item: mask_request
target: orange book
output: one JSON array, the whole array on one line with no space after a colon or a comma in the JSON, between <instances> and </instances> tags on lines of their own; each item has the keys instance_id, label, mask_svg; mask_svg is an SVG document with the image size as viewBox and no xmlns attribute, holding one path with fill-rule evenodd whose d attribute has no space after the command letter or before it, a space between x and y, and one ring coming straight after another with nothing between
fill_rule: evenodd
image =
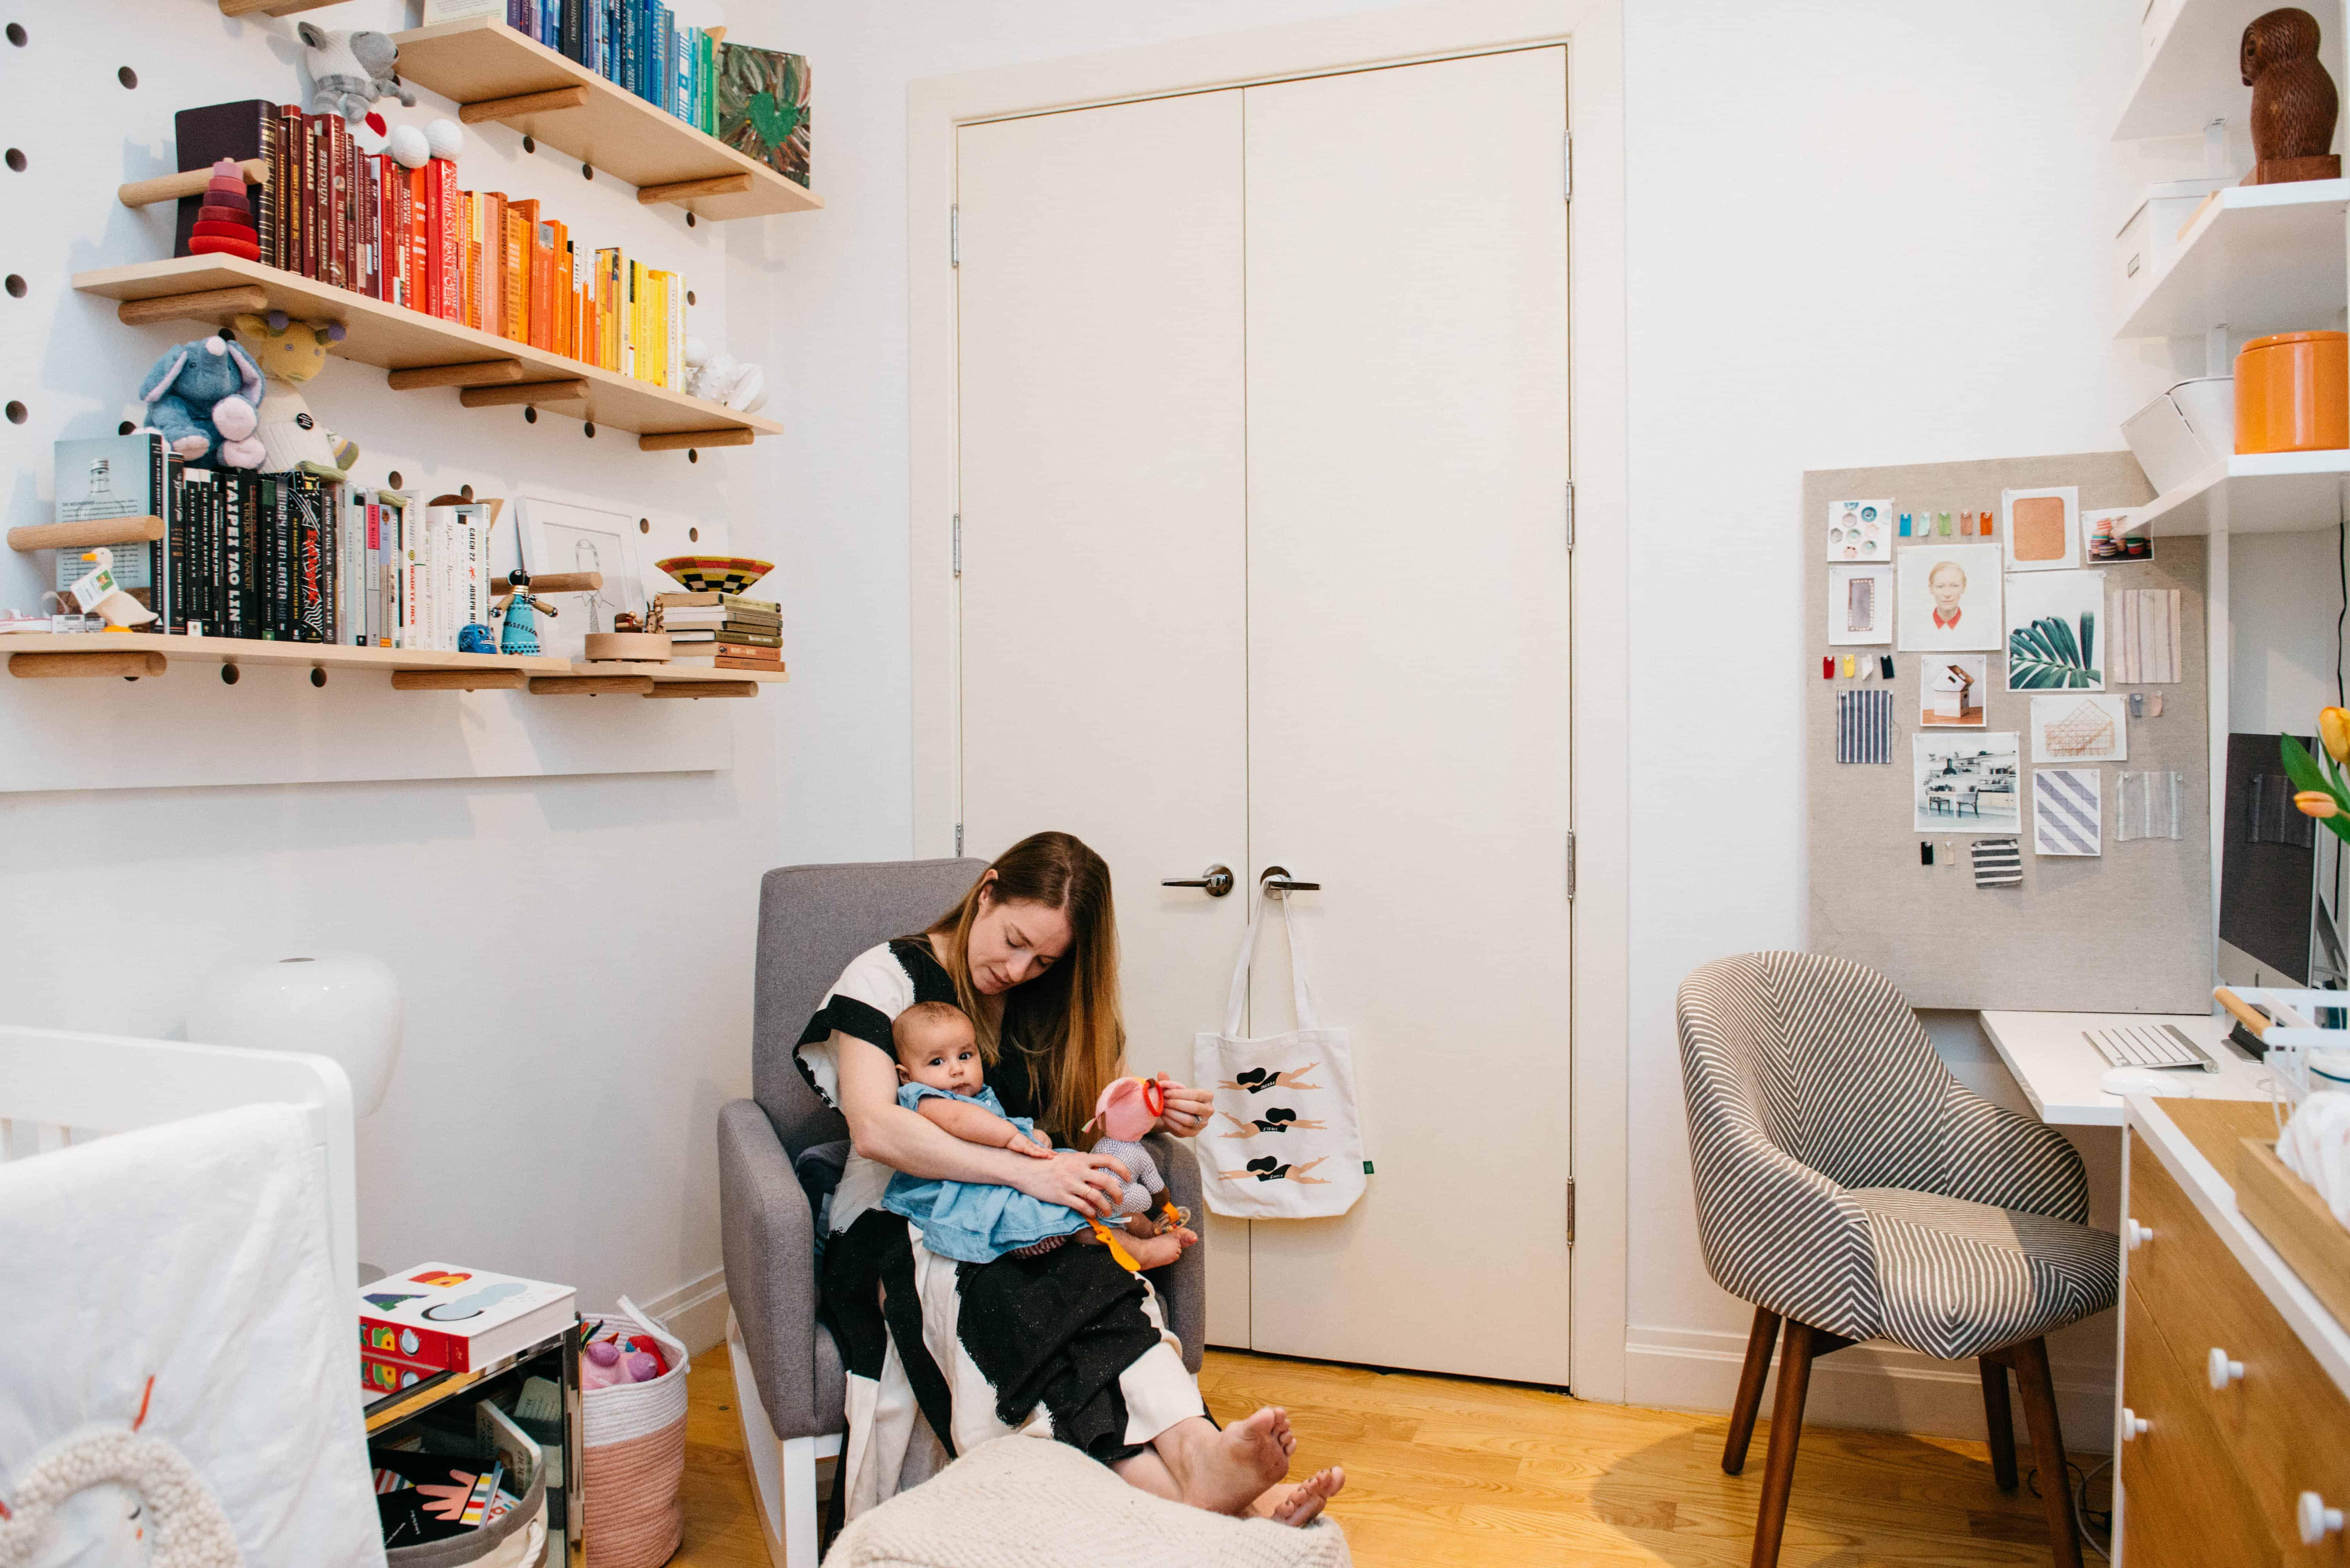
<instances>
[{"instance_id":1,"label":"orange book","mask_svg":"<svg viewBox=\"0 0 2350 1568\"><path fill-rule=\"evenodd\" d=\"M473 192L460 192L456 213L459 307L456 319L463 325L472 327L479 326L479 305L475 290L476 270L472 262L475 254L474 228L477 197Z\"/></svg>"},{"instance_id":2,"label":"orange book","mask_svg":"<svg viewBox=\"0 0 2350 1568\"><path fill-rule=\"evenodd\" d=\"M504 336L504 271L505 199L503 192L483 192L480 199L482 203L479 257L480 279L478 286L482 306L481 329L493 335Z\"/></svg>"},{"instance_id":3,"label":"orange book","mask_svg":"<svg viewBox=\"0 0 2350 1568\"><path fill-rule=\"evenodd\" d=\"M505 204L504 280L504 311L502 335L513 341L526 343L531 342L530 321L529 261L532 230L536 227L537 202L533 201L510 201Z\"/></svg>"},{"instance_id":4,"label":"orange book","mask_svg":"<svg viewBox=\"0 0 2350 1568\"><path fill-rule=\"evenodd\" d=\"M554 223L541 220L531 224L532 247L529 258L530 332L527 340L534 347L548 350L555 347L556 327L554 267Z\"/></svg>"},{"instance_id":5,"label":"orange book","mask_svg":"<svg viewBox=\"0 0 2350 1568\"><path fill-rule=\"evenodd\" d=\"M571 356L574 350L571 337L573 320L573 282L570 265L570 247L567 225L558 221L550 223L549 294L555 306L553 327L548 347L557 352Z\"/></svg>"},{"instance_id":6,"label":"orange book","mask_svg":"<svg viewBox=\"0 0 2350 1568\"><path fill-rule=\"evenodd\" d=\"M431 263L433 248L430 236L434 233L432 216L432 183L426 170L421 168L405 171L410 189L408 246L411 285L408 307L428 315L438 314L432 290L434 283Z\"/></svg>"}]
</instances>

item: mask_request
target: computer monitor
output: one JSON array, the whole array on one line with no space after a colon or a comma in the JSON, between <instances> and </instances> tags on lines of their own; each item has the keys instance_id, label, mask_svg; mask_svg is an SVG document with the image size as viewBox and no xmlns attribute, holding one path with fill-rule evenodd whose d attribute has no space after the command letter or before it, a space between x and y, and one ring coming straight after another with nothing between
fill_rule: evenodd
<instances>
[{"instance_id":1,"label":"computer monitor","mask_svg":"<svg viewBox=\"0 0 2350 1568\"><path fill-rule=\"evenodd\" d=\"M2223 983L2334 990L2345 983L2345 959L2335 915L2339 908L2340 840L2293 807L2294 785L2283 769L2278 734L2231 733L2229 738L2220 900L2218 970ZM2314 751L2314 739L2295 737Z\"/></svg>"}]
</instances>

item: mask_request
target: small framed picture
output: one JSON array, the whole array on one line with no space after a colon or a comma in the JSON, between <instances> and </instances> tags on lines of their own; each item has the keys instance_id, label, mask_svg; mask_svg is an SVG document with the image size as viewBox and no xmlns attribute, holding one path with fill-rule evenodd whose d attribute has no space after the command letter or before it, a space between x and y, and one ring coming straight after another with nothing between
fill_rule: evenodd
<instances>
[{"instance_id":1,"label":"small framed picture","mask_svg":"<svg viewBox=\"0 0 2350 1568\"><path fill-rule=\"evenodd\" d=\"M1988 656L1979 653L1957 653L1922 656L1920 661L1918 726L1922 728L1981 728L1985 727L1989 688L1986 670Z\"/></svg>"},{"instance_id":2,"label":"small framed picture","mask_svg":"<svg viewBox=\"0 0 2350 1568\"><path fill-rule=\"evenodd\" d=\"M2015 573L2067 569L2083 565L2077 486L2002 491L2003 540L2006 569Z\"/></svg>"},{"instance_id":3,"label":"small framed picture","mask_svg":"<svg viewBox=\"0 0 2350 1568\"><path fill-rule=\"evenodd\" d=\"M2093 569L2018 575L2006 585L2007 690L2011 691L2066 690L2102 691L2106 685L2103 669L2107 656L2106 626L2103 605L2105 575Z\"/></svg>"},{"instance_id":4,"label":"small framed picture","mask_svg":"<svg viewBox=\"0 0 2350 1568\"><path fill-rule=\"evenodd\" d=\"M1892 503L1890 499L1834 502L1829 504L1826 540L1826 558L1831 562L1888 561L1892 559Z\"/></svg>"},{"instance_id":5,"label":"small framed picture","mask_svg":"<svg viewBox=\"0 0 2350 1568\"><path fill-rule=\"evenodd\" d=\"M1895 591L1894 569L1889 564L1877 566L1830 566L1827 638L1830 645L1846 646L1885 645L1892 642Z\"/></svg>"},{"instance_id":6,"label":"small framed picture","mask_svg":"<svg viewBox=\"0 0 2350 1568\"><path fill-rule=\"evenodd\" d=\"M542 647L550 656L583 659L587 634L613 630L613 616L623 611L643 612L646 597L635 544L638 534L634 518L568 503L525 496L516 500L517 540L522 564L534 578L585 573L600 574L603 587L592 592L569 592L544 596L558 613L540 622L538 635ZM497 565L501 574L515 563L502 556Z\"/></svg>"},{"instance_id":7,"label":"small framed picture","mask_svg":"<svg viewBox=\"0 0 2350 1568\"><path fill-rule=\"evenodd\" d=\"M1906 547L1898 552L1898 603L1897 624L1900 648L1907 652L1993 651L2002 646L2003 629L2001 624L2002 566L2000 545L1950 541Z\"/></svg>"}]
</instances>

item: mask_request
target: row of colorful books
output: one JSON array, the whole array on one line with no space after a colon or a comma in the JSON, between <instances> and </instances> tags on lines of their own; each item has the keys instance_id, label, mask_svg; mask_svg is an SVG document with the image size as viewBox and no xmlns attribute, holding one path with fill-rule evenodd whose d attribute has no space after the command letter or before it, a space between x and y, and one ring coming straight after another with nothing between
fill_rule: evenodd
<instances>
[{"instance_id":1,"label":"row of colorful books","mask_svg":"<svg viewBox=\"0 0 2350 1568\"><path fill-rule=\"evenodd\" d=\"M492 508L443 497L426 504L412 493L367 489L310 475L188 466L153 432L58 441L55 450L57 508L60 522L156 516L164 521L161 539L113 549L116 583L158 615L151 632L453 651L464 625L490 623L492 571L486 560ZM56 575L61 590L88 569L77 550L59 550Z\"/></svg>"},{"instance_id":2,"label":"row of colorful books","mask_svg":"<svg viewBox=\"0 0 2350 1568\"><path fill-rule=\"evenodd\" d=\"M717 57L723 46L702 28L679 26L672 9L653 0L506 0L507 24L707 133L715 134Z\"/></svg>"},{"instance_id":3,"label":"row of colorful books","mask_svg":"<svg viewBox=\"0 0 2350 1568\"><path fill-rule=\"evenodd\" d=\"M203 169L221 158L262 160L271 177L253 193L259 261L283 270L660 386L676 389L684 384L685 281L676 273L645 266L617 247L586 248L536 201L458 189L455 163L435 157L413 171L357 147L342 117L253 99L183 110L174 118L182 169ZM189 254L202 197L181 201L175 254Z\"/></svg>"}]
</instances>

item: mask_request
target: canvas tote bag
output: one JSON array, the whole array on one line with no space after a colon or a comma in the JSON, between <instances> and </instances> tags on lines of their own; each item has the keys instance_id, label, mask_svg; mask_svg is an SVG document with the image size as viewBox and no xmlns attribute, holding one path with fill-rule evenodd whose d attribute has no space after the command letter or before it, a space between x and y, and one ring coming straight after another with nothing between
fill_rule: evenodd
<instances>
[{"instance_id":1,"label":"canvas tote bag","mask_svg":"<svg viewBox=\"0 0 2350 1568\"><path fill-rule=\"evenodd\" d=\"M1223 1028L1195 1036L1194 1084L1210 1090L1215 1110L1193 1141L1207 1205L1218 1215L1253 1220L1332 1218L1348 1210L1365 1190L1365 1172L1347 1030L1321 1027L1310 993L1305 956L1284 901L1260 888L1232 981ZM1241 1036L1251 963L1261 931L1268 922L1268 905L1279 910L1290 942L1295 1028L1287 1033L1250 1039Z\"/></svg>"}]
</instances>

